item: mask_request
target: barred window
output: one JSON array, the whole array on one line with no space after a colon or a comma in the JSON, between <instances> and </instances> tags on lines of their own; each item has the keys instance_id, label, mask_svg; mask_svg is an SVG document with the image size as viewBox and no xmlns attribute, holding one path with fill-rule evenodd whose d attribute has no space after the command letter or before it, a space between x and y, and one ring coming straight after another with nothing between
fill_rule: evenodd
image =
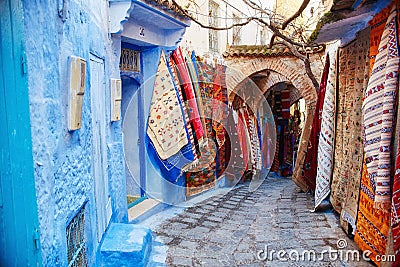
<instances>
[{"instance_id":1,"label":"barred window","mask_svg":"<svg viewBox=\"0 0 400 267\"><path fill-rule=\"evenodd\" d=\"M209 1L209 25L215 27L219 27L218 12L219 7L218 4L213 1ZM215 52L219 51L218 50L219 44L219 34L217 30L209 29L209 50Z\"/></svg>"},{"instance_id":2,"label":"barred window","mask_svg":"<svg viewBox=\"0 0 400 267\"><path fill-rule=\"evenodd\" d=\"M120 70L125 71L140 72L140 52L127 48L123 48L121 49L120 66Z\"/></svg>"},{"instance_id":3,"label":"barred window","mask_svg":"<svg viewBox=\"0 0 400 267\"><path fill-rule=\"evenodd\" d=\"M233 26L233 31L232 44L235 45L239 45L241 41L241 26L235 26L234 28ZM236 24L240 23L241 21L240 17L239 16L234 14L233 17L233 23Z\"/></svg>"},{"instance_id":4,"label":"barred window","mask_svg":"<svg viewBox=\"0 0 400 267\"><path fill-rule=\"evenodd\" d=\"M86 249L86 244L84 228L85 218L84 219L85 213L85 206L83 206L75 217L71 221L68 225L66 229L67 249L68 267L76 267L87 266Z\"/></svg>"}]
</instances>

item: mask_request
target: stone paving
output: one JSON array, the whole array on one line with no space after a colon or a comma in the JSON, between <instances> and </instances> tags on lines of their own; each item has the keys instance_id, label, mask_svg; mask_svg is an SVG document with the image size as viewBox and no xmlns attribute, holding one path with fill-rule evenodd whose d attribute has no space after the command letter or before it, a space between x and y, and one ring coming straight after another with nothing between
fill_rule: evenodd
<instances>
[{"instance_id":1,"label":"stone paving","mask_svg":"<svg viewBox=\"0 0 400 267\"><path fill-rule=\"evenodd\" d=\"M353 257L346 252L350 250L358 250L354 242L348 238L339 225L337 216L332 211L316 212L311 212L313 202L312 195L301 193L291 180L286 178L268 178L257 191L252 193L248 191L246 185L235 189L226 194L214 196L192 207L162 223L154 230L157 240L161 240L165 244L156 246L154 250L167 252L165 262L167 266L374 266L362 260L362 254L360 251L360 261L346 260ZM299 260L278 261L278 253L273 251L285 250L281 258L286 258L296 259L298 254ZM339 253L332 252L331 256L323 250L336 250L346 245ZM315 262L311 253L311 261L306 251L317 253Z\"/></svg>"}]
</instances>

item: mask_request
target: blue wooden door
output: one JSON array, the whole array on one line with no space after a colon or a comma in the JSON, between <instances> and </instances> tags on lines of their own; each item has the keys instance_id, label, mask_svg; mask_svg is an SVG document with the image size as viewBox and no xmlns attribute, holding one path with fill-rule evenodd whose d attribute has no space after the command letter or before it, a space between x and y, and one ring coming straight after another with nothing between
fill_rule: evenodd
<instances>
[{"instance_id":1,"label":"blue wooden door","mask_svg":"<svg viewBox=\"0 0 400 267\"><path fill-rule=\"evenodd\" d=\"M144 149L143 136L143 99L140 84L133 79L129 78L122 78L123 94L122 104L123 122L124 144L125 158L127 166L127 188L128 194L144 197L146 184L145 183Z\"/></svg>"},{"instance_id":2,"label":"blue wooden door","mask_svg":"<svg viewBox=\"0 0 400 267\"><path fill-rule=\"evenodd\" d=\"M24 26L22 4L20 0L0 0L0 266L40 266L41 262L36 195L33 165L27 77L23 44L24 44Z\"/></svg>"},{"instance_id":3,"label":"blue wooden door","mask_svg":"<svg viewBox=\"0 0 400 267\"><path fill-rule=\"evenodd\" d=\"M92 115L93 153L92 159L93 161L93 171L95 195L97 232L97 241L100 242L112 216L111 199L109 191L109 179L107 169L106 127L105 104L106 106L105 94L106 90L105 85L105 71L103 59L99 58L94 55L90 55L90 80L91 102Z\"/></svg>"}]
</instances>

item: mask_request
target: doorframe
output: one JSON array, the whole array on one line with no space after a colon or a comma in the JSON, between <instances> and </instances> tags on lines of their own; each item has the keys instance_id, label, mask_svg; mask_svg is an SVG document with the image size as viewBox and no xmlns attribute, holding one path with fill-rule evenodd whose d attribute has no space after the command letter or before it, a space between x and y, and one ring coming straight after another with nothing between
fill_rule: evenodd
<instances>
[{"instance_id":1,"label":"doorframe","mask_svg":"<svg viewBox=\"0 0 400 267\"><path fill-rule=\"evenodd\" d=\"M142 199L147 197L146 192L146 172L145 151L145 136L144 129L146 129L145 125L144 110L143 91L142 93L143 88L141 83L138 90L138 115L139 119L138 123L139 131L139 138L141 141L139 148L140 170L140 189Z\"/></svg>"},{"instance_id":2,"label":"doorframe","mask_svg":"<svg viewBox=\"0 0 400 267\"><path fill-rule=\"evenodd\" d=\"M140 143L139 148L139 158L140 164L139 181L140 193L141 197L138 201L142 201L147 198L146 189L147 185L146 180L146 151L145 147L146 129L146 123L144 107L144 92L143 94L144 86L143 88L144 82L143 67L144 65L143 60L143 53L144 47L121 41L120 42L121 48L126 48L138 51L140 54L140 60L139 58L140 66L140 72L120 71L120 75L135 80L139 85L137 94L138 94L138 131ZM139 203L135 201L135 205Z\"/></svg>"},{"instance_id":3,"label":"doorframe","mask_svg":"<svg viewBox=\"0 0 400 267\"><path fill-rule=\"evenodd\" d=\"M110 223L112 215L112 203L110 189L110 177L107 168L108 163L107 146L107 118L106 114L107 110L106 105L107 104L106 85L105 59L91 52L89 55L89 68L88 66L90 85L90 94L91 116L92 126L91 133L93 136L93 127L95 127L93 119L93 115L95 112L100 113L100 119L103 123L100 121L100 137L101 148L100 155L102 158L101 166L103 174L103 178L105 177L107 181L102 181L106 187L102 190L104 194L102 197L105 203L98 203L97 188L98 184L96 181L94 170L95 167L94 154L95 149L94 138L92 138L92 144L93 156L92 160L93 166L93 184L94 190L95 212L97 226L96 229L97 234L96 236L97 242L101 242L102 236ZM99 100L94 100L95 95L94 93L92 81L92 62L103 65L102 74L103 78L102 82L104 90L99 90L99 93L103 92L103 97L95 97ZM100 220L105 220L103 232L99 232L99 224ZM96 110L95 101L100 101L99 105L103 106L103 110L101 111ZM106 206L100 208L98 204L104 205ZM103 211L99 212L98 208L104 209ZM101 213L102 218L99 218L99 213Z\"/></svg>"},{"instance_id":4,"label":"doorframe","mask_svg":"<svg viewBox=\"0 0 400 267\"><path fill-rule=\"evenodd\" d=\"M121 78L124 77L136 83L138 87L137 88L135 93L128 100L128 106L125 112L126 114L133 98L137 93L137 113L138 121L137 119L138 135L138 142L140 139L140 143L138 146L139 168L139 180L137 181L139 184L141 201L146 198L146 174L145 153L145 149L144 145L143 140L145 140L145 136L143 132L144 122L144 108L142 87L143 81L141 74L137 73L133 73L121 72ZM128 208L133 206L132 202ZM136 204L141 203L136 201L134 203ZM125 121L125 113L123 116ZM126 121L122 122L126 124Z\"/></svg>"},{"instance_id":5,"label":"doorframe","mask_svg":"<svg viewBox=\"0 0 400 267\"><path fill-rule=\"evenodd\" d=\"M2 124L0 146L0 178L3 200L0 215L0 227L4 231L0 240L0 262L6 265L37 266L42 266L37 200L36 193L30 117L29 94L25 49L24 24L24 14L21 0L7 0L0 3L2 11L0 15L1 31L5 39L0 39L0 103L5 118L0 121ZM5 61L9 65L5 68Z\"/></svg>"}]
</instances>

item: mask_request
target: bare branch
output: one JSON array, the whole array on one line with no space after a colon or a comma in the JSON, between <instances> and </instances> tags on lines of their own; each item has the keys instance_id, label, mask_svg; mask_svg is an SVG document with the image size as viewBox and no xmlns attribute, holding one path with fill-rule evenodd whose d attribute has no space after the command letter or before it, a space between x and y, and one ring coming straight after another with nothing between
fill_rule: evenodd
<instances>
[{"instance_id":1,"label":"bare branch","mask_svg":"<svg viewBox=\"0 0 400 267\"><path fill-rule=\"evenodd\" d=\"M185 9L180 6L175 0L171 0L172 2L177 8L180 11L186 16L200 26L200 27L208 29L217 30L228 30L233 28L234 27L239 26L243 26L248 24L252 21L256 19L257 18L252 17L248 17L246 20L246 21L239 23L234 23L228 26L222 27L217 27L208 25L201 23L198 19L193 16Z\"/></svg>"},{"instance_id":2,"label":"bare branch","mask_svg":"<svg viewBox=\"0 0 400 267\"><path fill-rule=\"evenodd\" d=\"M243 0L244 3L249 6L255 10L259 11L260 12L269 16L271 16L271 14L269 13L259 5L256 3L250 0Z\"/></svg>"},{"instance_id":3,"label":"bare branch","mask_svg":"<svg viewBox=\"0 0 400 267\"><path fill-rule=\"evenodd\" d=\"M282 24L282 30L284 30L287 26L288 24L294 20L299 16L301 15L301 14L307 6L309 4L310 0L303 0L303 2L298 11L294 14Z\"/></svg>"},{"instance_id":4,"label":"bare branch","mask_svg":"<svg viewBox=\"0 0 400 267\"><path fill-rule=\"evenodd\" d=\"M281 34L280 29L284 30L288 25L302 13L307 6L309 4L310 0L303 0L303 2L301 6L297 12L291 17L285 21L283 22L281 27L272 22L268 23L264 20L260 19L257 20L267 26L273 33L269 46L272 47L277 36L288 42L296 46L305 47L316 47L319 45L312 44L308 44L295 42L292 38L289 38L282 33ZM270 13L266 12L262 7L253 1L251 0L242 0L244 3L248 5L252 8L262 13L267 14L270 18L272 17ZM302 36L299 38L302 39ZM296 28L295 26L292 27Z\"/></svg>"},{"instance_id":5,"label":"bare branch","mask_svg":"<svg viewBox=\"0 0 400 267\"><path fill-rule=\"evenodd\" d=\"M308 44L296 42L294 41L290 38L281 33L278 28L277 28L271 24L266 22L265 20L258 18L257 19L257 20L265 25L272 31L276 38L277 37L278 37L287 42L295 46L302 47L319 47L319 45L317 44Z\"/></svg>"},{"instance_id":6,"label":"bare branch","mask_svg":"<svg viewBox=\"0 0 400 267\"><path fill-rule=\"evenodd\" d=\"M228 30L234 27L239 26L243 26L248 24L252 21L256 21L262 24L267 26L273 33L277 37L278 37L295 46L302 47L318 47L318 44L308 44L296 42L290 38L281 33L277 27L271 23L269 23L262 18L254 17L248 17L245 22L237 23L232 23L231 25L223 27L218 27L207 25L201 22L196 18L190 14L187 10L181 7L175 0L171 0L174 6L186 16L201 27L203 28L215 30ZM250 0L242 0L247 4L256 9L267 14L267 12L260 7L255 3Z\"/></svg>"},{"instance_id":7,"label":"bare branch","mask_svg":"<svg viewBox=\"0 0 400 267\"><path fill-rule=\"evenodd\" d=\"M276 34L273 34L271 37L270 41L269 48L273 48L272 47L274 44L276 36Z\"/></svg>"},{"instance_id":8,"label":"bare branch","mask_svg":"<svg viewBox=\"0 0 400 267\"><path fill-rule=\"evenodd\" d=\"M311 69L311 64L309 58L308 59L307 55L303 55L291 44L285 41L282 41L276 44L282 44L289 48L293 55L298 58L304 62L305 69L308 77L309 77L313 84L317 92L318 92L319 88L319 84L313 73Z\"/></svg>"},{"instance_id":9,"label":"bare branch","mask_svg":"<svg viewBox=\"0 0 400 267\"><path fill-rule=\"evenodd\" d=\"M202 24L198 19L194 17L185 9L180 6L175 0L171 0L174 5L184 14L190 19L202 27L207 29L218 30L227 30L232 28L236 26L242 26L246 25L252 21L258 22L268 27L273 33L270 44L270 48L275 42L276 38L279 38L283 41L279 42L289 48L293 55L303 61L307 75L312 82L317 92L319 89L319 84L313 73L312 73L310 61L308 57L303 55L298 51L296 47L302 47L303 49L306 47L319 47L319 44L306 44L293 41L293 39L281 33L277 26L264 20L264 19L256 17L248 17L245 22L238 23L234 23L229 26L223 27L218 27ZM261 12L266 13L267 12L251 0L242 0L246 3L257 10ZM291 21L286 21L286 27ZM307 2L306 0L302 3ZM294 19L292 15L292 20Z\"/></svg>"}]
</instances>

